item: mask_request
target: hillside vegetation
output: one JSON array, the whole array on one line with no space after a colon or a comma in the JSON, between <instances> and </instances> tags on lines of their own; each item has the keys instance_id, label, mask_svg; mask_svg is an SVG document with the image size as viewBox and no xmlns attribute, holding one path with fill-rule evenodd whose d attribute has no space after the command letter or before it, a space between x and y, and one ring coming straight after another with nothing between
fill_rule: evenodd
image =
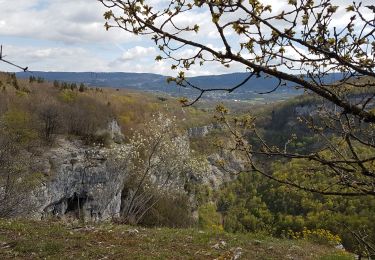
<instances>
[{"instance_id":1,"label":"hillside vegetation","mask_svg":"<svg viewBox=\"0 0 375 260\"><path fill-rule=\"evenodd\" d=\"M1 253L7 258L14 256L24 257L29 250L39 257L68 254L72 251L78 257L85 250L94 258L113 257L126 257L122 254L157 258L222 259L240 246L245 259L260 259L279 258L315 259L332 253L335 246L342 245L349 251L363 256L367 254L362 244L358 242L351 232L363 232L370 243L374 240L375 200L369 196L355 197L325 196L296 189L265 178L256 172L235 166L242 163L240 155L222 150L218 146L231 147L231 137L220 122L214 119L211 110L194 107L183 108L176 98L126 90L90 88L82 84L62 82L47 82L40 78L31 77L27 80L19 80L12 74L2 73L0 77L0 181L0 217L9 218L27 215L32 210L24 206L22 213L14 209L28 201L35 188L51 180L56 172L62 174L81 174L79 168L73 167L79 153L87 155L91 148L113 150L108 156L98 159L109 162L108 169L121 168L118 177L132 176L121 185L121 216L111 219L120 224L138 224L145 227L199 228L205 231L199 232L194 229L145 229L128 237L129 226L107 224L88 228L67 226L60 223L0 220L0 248L7 250ZM287 101L250 108L259 128L259 132L270 145L281 146L287 142L291 151L307 153L319 146L321 140L296 118L301 114L313 109L320 103L315 97L301 96ZM331 170L308 160L282 159L256 156L256 160L264 164L275 177L304 182L304 177L300 173L315 173L310 180L315 184L328 186L330 181L325 174ZM77 155L68 151L67 163L62 162L60 169L44 172L34 166L46 152L57 147L61 143L65 144L70 149L77 148ZM67 209L61 209L64 201L43 208L54 217L65 219L56 213L66 214L69 209L76 221L81 220L82 203L88 199L85 192L77 195L77 190L61 197L69 205ZM107 125L115 120L124 136L118 140L110 136ZM227 116L232 120L247 114L243 106L236 103L234 112ZM86 168L94 168L90 161L79 162L86 175ZM189 138L187 130L193 128L202 133ZM212 247L224 239L226 247L217 249ZM261 145L249 136L247 142L255 147ZM292 132L297 138L288 143ZM57 163L51 158L46 158L49 164ZM365 154L372 151L362 149L361 153ZM119 148L120 160L115 155ZM130 247L129 251L122 251L124 247ZM178 251L185 246L187 251ZM38 239L44 236L51 239ZM72 239L66 240L72 234Z\"/></svg>"},{"instance_id":2,"label":"hillside vegetation","mask_svg":"<svg viewBox=\"0 0 375 260\"><path fill-rule=\"evenodd\" d=\"M51 142L53 137L59 134L71 135L83 138L89 142L101 137L96 135L98 131L106 128L109 121L113 119L117 120L123 132L127 137L142 124L150 119L155 113L164 113L177 119L182 129L198 125L206 124L212 120L210 114L194 108L181 108L177 99L165 96L157 96L140 92L107 88L88 88L82 84L59 82L45 82L44 79L31 76L29 80L21 80L16 78L14 74L0 73L0 115L4 115L9 122L9 127L20 128L24 129L28 135L34 135L42 141Z\"/></svg>"},{"instance_id":3,"label":"hillside vegetation","mask_svg":"<svg viewBox=\"0 0 375 260\"><path fill-rule=\"evenodd\" d=\"M22 259L26 258L35 259L163 259L248 259L317 259L327 260L340 259L346 260L354 259L351 255L341 250L337 250L323 245L315 244L304 240L298 241L271 238L260 234L231 234L222 232L200 231L193 229L147 228L136 228L129 226L105 224L95 226L69 225L53 222L38 222L14 220L0 220L0 259Z\"/></svg>"}]
</instances>

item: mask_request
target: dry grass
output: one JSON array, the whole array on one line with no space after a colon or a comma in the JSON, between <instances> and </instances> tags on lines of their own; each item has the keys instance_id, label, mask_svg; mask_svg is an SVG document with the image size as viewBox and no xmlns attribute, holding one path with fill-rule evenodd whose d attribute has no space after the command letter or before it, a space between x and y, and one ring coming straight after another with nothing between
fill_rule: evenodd
<instances>
[{"instance_id":1,"label":"dry grass","mask_svg":"<svg viewBox=\"0 0 375 260\"><path fill-rule=\"evenodd\" d=\"M232 259L235 250L242 252L241 259L353 259L350 255L337 251L332 248L303 241L282 240L254 234L233 234L204 231L199 231L195 229L177 229L161 228L147 229L119 225L105 224L90 226L69 225L56 222L38 222L19 220L0 220L0 259ZM221 246L215 248L216 243ZM220 241L226 242L220 245Z\"/></svg>"}]
</instances>

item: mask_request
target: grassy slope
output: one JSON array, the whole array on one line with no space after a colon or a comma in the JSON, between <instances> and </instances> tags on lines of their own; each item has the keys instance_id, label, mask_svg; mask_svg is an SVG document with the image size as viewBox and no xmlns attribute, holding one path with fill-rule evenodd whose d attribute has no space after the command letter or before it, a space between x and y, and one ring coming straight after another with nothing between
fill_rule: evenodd
<instances>
[{"instance_id":1,"label":"grassy slope","mask_svg":"<svg viewBox=\"0 0 375 260\"><path fill-rule=\"evenodd\" d=\"M138 228L139 233L131 232L134 228L127 226L104 224L95 226L83 227L52 222L38 222L18 220L0 220L0 259L129 259L232 259L234 249L241 247L242 254L241 259L353 259L348 255L328 247L303 241L281 240L253 234L240 235L223 233L204 232L193 229L176 229L162 228L148 229ZM212 247L223 239L226 245L218 249Z\"/></svg>"}]
</instances>

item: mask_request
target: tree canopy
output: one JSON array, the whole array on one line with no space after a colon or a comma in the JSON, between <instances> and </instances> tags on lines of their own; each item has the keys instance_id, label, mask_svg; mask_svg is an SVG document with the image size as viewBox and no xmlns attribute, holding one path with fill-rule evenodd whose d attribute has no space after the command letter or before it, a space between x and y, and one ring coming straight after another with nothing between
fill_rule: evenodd
<instances>
[{"instance_id":1,"label":"tree canopy","mask_svg":"<svg viewBox=\"0 0 375 260\"><path fill-rule=\"evenodd\" d=\"M288 145L300 138L293 134L280 147L269 144L257 130L257 118L252 116L230 123L225 118L227 111L223 108L218 109L222 122L231 128L235 142L234 148L244 152L249 160L249 171L257 171L270 178L303 189L330 195L375 195L375 173L371 166L375 159L374 125L375 121L374 104L375 66L375 8L365 2L354 2L346 6L336 5L330 0L289 0L281 1L282 7L279 11L259 0L235 0L204 1L172 0L156 4L151 1L139 1L99 0L108 9L104 15L106 29L118 28L137 35L148 35L159 48L161 53L155 60L168 59L172 61L171 70L177 70L177 76L169 79L182 86L200 90L200 95L194 100L182 99L183 105L191 105L198 101L206 92L215 91L233 92L253 77L275 77L280 80L271 92L284 87L286 82L295 83L295 87L304 89L306 93L317 97L319 101L311 113L298 118L301 122L306 124L312 133L319 136L319 144L315 149L302 153L289 151ZM328 176L334 175L335 185L322 190L288 180L278 178L270 173L268 167L256 161L255 156L266 156L311 160L330 169ZM190 83L184 73L194 66L203 66L210 62L215 62L227 67L237 64L242 64L248 73L248 77L244 81L225 89L210 88L204 89ZM205 44L204 38L209 30L217 34L215 45ZM197 14L209 15L209 22L196 19ZM337 75L336 81L329 80L330 75ZM238 126L247 127L246 131L237 130ZM367 148L366 154L359 151ZM256 144L248 141L256 139Z\"/></svg>"}]
</instances>

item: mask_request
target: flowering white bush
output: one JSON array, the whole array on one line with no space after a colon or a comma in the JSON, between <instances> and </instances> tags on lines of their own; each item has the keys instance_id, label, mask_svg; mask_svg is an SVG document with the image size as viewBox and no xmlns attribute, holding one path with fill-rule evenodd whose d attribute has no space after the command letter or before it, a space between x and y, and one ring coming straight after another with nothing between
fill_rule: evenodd
<instances>
[{"instance_id":1,"label":"flowering white bush","mask_svg":"<svg viewBox=\"0 0 375 260\"><path fill-rule=\"evenodd\" d=\"M207 171L207 162L195 158L192 154L186 133L179 131L174 118L170 118L162 114L158 114L153 116L151 120L145 124L142 130L134 134L130 139L129 145L116 148L117 158L121 159L127 166L130 171L130 178L125 189L127 193L123 202L122 213L123 221L129 223L137 223L143 218L144 214L154 206L157 201L156 194L161 195L166 193L183 192L184 186L194 175L195 179Z\"/></svg>"}]
</instances>

